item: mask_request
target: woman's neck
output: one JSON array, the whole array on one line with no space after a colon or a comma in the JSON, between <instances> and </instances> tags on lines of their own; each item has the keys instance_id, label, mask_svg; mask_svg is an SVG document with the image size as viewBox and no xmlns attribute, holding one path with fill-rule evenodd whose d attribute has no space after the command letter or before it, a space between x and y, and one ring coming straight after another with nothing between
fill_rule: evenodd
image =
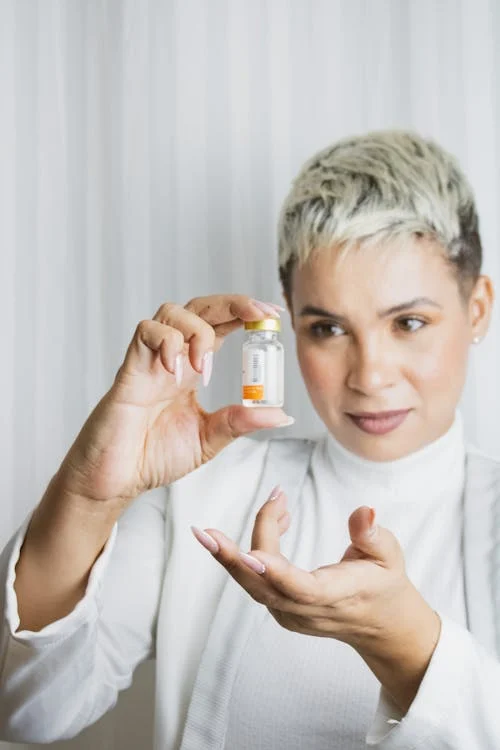
<instances>
[{"instance_id":1,"label":"woman's neck","mask_svg":"<svg viewBox=\"0 0 500 750\"><path fill-rule=\"evenodd\" d=\"M346 448L332 434L327 434L325 440L326 453L337 480L352 490L366 490L367 486L373 489L388 490L397 493L420 494L427 489L434 494L434 490L445 487L456 478L458 469L462 469L465 453L462 416L457 409L454 421L448 431L439 438L421 449L399 459L385 462L372 460L361 457Z\"/></svg>"}]
</instances>

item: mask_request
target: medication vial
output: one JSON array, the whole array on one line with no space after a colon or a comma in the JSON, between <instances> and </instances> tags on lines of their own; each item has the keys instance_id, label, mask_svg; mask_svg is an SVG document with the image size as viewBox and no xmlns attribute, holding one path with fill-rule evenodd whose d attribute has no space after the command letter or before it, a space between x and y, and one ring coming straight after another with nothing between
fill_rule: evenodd
<instances>
[{"instance_id":1,"label":"medication vial","mask_svg":"<svg viewBox=\"0 0 500 750\"><path fill-rule=\"evenodd\" d=\"M278 338L278 333L281 329L280 319L268 318L261 320L244 323L245 337L242 354L242 404L249 407L260 406L282 407L284 402L284 349Z\"/></svg>"}]
</instances>

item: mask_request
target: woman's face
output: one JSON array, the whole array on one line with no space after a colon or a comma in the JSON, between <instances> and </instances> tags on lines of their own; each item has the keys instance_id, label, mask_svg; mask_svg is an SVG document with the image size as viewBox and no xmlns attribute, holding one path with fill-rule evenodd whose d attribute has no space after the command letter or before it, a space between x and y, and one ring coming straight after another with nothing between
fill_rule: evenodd
<instances>
[{"instance_id":1,"label":"woman's face","mask_svg":"<svg viewBox=\"0 0 500 750\"><path fill-rule=\"evenodd\" d=\"M474 336L482 336L486 333L493 296L490 279L481 276L467 303L460 295L458 285L444 259L441 249L430 241L414 239L383 247L375 246L353 250L340 262L334 250L314 254L303 267L293 270L291 311L301 371L314 407L329 430L341 444L362 457L381 461L394 460L414 452L443 435L451 425L465 381L469 347ZM391 420L353 419L351 415L407 410L407 414Z\"/></svg>"}]
</instances>

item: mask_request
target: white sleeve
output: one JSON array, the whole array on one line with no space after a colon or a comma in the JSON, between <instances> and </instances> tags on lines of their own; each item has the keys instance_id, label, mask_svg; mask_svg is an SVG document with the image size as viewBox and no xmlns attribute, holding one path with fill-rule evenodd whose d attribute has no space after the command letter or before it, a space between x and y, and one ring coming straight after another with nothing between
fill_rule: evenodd
<instances>
[{"instance_id":1,"label":"white sleeve","mask_svg":"<svg viewBox=\"0 0 500 750\"><path fill-rule=\"evenodd\" d=\"M441 614L442 625L440 637L417 694L406 715L402 716L382 688L379 703L375 717L366 738L367 745L376 747L380 750L470 750L474 748L494 749L500 747L500 714L498 700L500 693L500 663L478 643L469 631Z\"/></svg>"},{"instance_id":2,"label":"white sleeve","mask_svg":"<svg viewBox=\"0 0 500 750\"><path fill-rule=\"evenodd\" d=\"M14 588L15 568L28 523L29 517L0 554L0 609L2 616L0 631L0 740L15 742L33 742L46 743L75 736L84 728L93 723L116 703L119 691L130 685L135 667L143 661L154 656L156 623L165 563L165 504L168 490L161 488L142 495L123 513L91 571L85 595L68 615L37 632L23 630L16 632L19 622L16 594Z\"/></svg>"}]
</instances>

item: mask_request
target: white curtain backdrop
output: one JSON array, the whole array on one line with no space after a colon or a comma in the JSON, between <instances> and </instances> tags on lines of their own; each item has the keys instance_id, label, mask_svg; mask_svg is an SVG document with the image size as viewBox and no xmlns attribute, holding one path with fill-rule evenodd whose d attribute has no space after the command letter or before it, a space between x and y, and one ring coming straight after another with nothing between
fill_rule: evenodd
<instances>
[{"instance_id":1,"label":"white curtain backdrop","mask_svg":"<svg viewBox=\"0 0 500 750\"><path fill-rule=\"evenodd\" d=\"M0 548L37 501L89 412L110 385L138 321L153 314L163 301L187 302L192 296L235 291L280 303L276 258L276 220L281 202L297 169L313 152L344 135L385 127L412 128L435 138L459 157L476 190L485 254L484 270L500 289L500 88L500 3L492 0L43 0L0 0L0 317L3 334L0 346ZM462 408L469 438L492 455L500 456L500 341L498 306L488 338L473 352ZM61 749L148 750L151 736L153 665L140 667L133 687L121 696L117 708L74 740L56 744ZM211 409L239 399L241 335L235 334L216 357L213 381L201 401ZM321 429L300 379L287 315L283 339L287 350L286 410L298 420L288 434L313 435Z\"/></svg>"}]
</instances>

